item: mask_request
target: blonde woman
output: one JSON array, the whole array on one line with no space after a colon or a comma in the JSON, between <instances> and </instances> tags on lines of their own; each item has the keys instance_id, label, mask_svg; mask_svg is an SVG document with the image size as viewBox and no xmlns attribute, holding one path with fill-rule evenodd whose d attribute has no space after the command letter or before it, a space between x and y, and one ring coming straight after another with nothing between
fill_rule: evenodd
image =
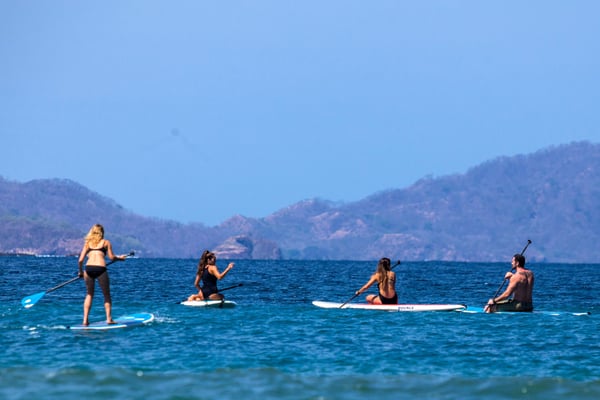
<instances>
[{"instance_id":1,"label":"blonde woman","mask_svg":"<svg viewBox=\"0 0 600 400\"><path fill-rule=\"evenodd\" d=\"M106 315L106 321L109 325L114 323L111 312L112 304L110 289L109 278L106 265L105 257L107 257L112 261L121 261L126 259L126 255L120 255L118 256L113 253L112 246L109 240L104 239L104 230L103 226L99 224L95 224L90 230L85 238L85 243L80 254L78 262L79 270L79 276L84 277L87 291L84 303L83 325L89 325L89 314L92 304L96 279L104 295L104 304ZM85 258L87 257L87 261L84 272L83 267Z\"/></svg>"},{"instance_id":2,"label":"blonde woman","mask_svg":"<svg viewBox=\"0 0 600 400\"><path fill-rule=\"evenodd\" d=\"M398 297L395 288L396 274L391 269L391 262L389 258L384 257L379 260L376 271L365 285L354 294L359 295L369 288L373 283L377 282L378 286L378 295L366 295L366 301L371 304L398 304Z\"/></svg>"}]
</instances>

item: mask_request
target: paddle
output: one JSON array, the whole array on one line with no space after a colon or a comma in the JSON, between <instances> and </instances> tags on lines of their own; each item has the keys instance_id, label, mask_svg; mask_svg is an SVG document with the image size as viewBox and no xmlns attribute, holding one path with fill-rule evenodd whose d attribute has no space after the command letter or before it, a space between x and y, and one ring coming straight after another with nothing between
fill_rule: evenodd
<instances>
[{"instance_id":1,"label":"paddle","mask_svg":"<svg viewBox=\"0 0 600 400\"><path fill-rule=\"evenodd\" d=\"M498 294L499 294L507 280L506 276L492 298L492 299L496 298ZM527 243L523 249L520 254L523 256L528 247L532 242L532 241L528 239L527 242ZM486 310L487 310L488 306L486 305L487 306L483 309ZM511 268L511 272L513 270L512 266Z\"/></svg>"},{"instance_id":2,"label":"paddle","mask_svg":"<svg viewBox=\"0 0 600 400\"><path fill-rule=\"evenodd\" d=\"M341 305L339 308L343 308L343 306L344 306L351 301L360 295L361 294L356 294L353 296ZM397 266L401 264L401 261L399 260L389 269L392 270Z\"/></svg>"},{"instance_id":3,"label":"paddle","mask_svg":"<svg viewBox=\"0 0 600 400\"><path fill-rule=\"evenodd\" d=\"M22 306L26 308L30 308L34 306L45 294L52 292L80 279L81 279L80 275L75 277L52 288L45 291L41 292L28 296L24 297L21 301ZM126 258L135 255L135 251L131 251L128 255L125 256ZM113 260L106 264L107 266L113 263L118 260Z\"/></svg>"}]
</instances>

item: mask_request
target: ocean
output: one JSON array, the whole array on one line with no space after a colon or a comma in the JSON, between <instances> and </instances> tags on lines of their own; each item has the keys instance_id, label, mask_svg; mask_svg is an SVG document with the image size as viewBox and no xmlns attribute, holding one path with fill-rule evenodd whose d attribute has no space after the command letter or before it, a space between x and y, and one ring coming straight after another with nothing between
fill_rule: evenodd
<instances>
[{"instance_id":1,"label":"ocean","mask_svg":"<svg viewBox=\"0 0 600 400\"><path fill-rule=\"evenodd\" d=\"M130 259L109 266L113 303L113 317L140 312L152 312L157 319L147 326L100 332L74 332L65 327L81 323L85 288L81 279L46 295L33 307L25 310L20 303L22 298L51 288L77 275L76 258L0 257L0 399L211 399L515 399L600 399L600 290L600 265L562 264L528 264L537 275L534 296L536 310L592 312L587 316L534 314L469 314L457 312L402 313L318 308L310 304L314 300L345 302L367 281L377 261L276 261L234 260L236 266L219 284L220 288L244 284L222 293L238 305L232 309L189 308L178 303L194 292L193 283L197 259ZM460 303L481 307L497 290L510 266L510 254L505 263L404 262L396 268L401 303ZM104 320L102 293L97 286L90 321ZM219 270L224 269L228 261L218 259Z\"/></svg>"}]
</instances>

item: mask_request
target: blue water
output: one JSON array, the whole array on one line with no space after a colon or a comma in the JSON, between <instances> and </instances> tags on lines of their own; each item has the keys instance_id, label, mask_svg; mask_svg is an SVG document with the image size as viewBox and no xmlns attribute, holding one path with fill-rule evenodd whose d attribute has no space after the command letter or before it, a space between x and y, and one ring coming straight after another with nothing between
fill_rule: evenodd
<instances>
[{"instance_id":1,"label":"blue water","mask_svg":"<svg viewBox=\"0 0 600 400\"><path fill-rule=\"evenodd\" d=\"M192 293L196 260L151 259L130 259L110 266L114 317L135 312L154 312L157 321L147 326L103 332L78 333L65 328L81 322L84 285L81 280L45 295L32 309L23 309L20 304L21 298L53 287L75 275L77 268L74 258L0 257L0 399L58 398L63 399L266 399L507 399L600 398L599 284L600 265L531 264L536 274L535 306L538 310L591 311L591 316L529 314L395 313L354 310L320 309L311 305L311 300L346 301L370 277L376 262L334 261L236 261L236 266L219 285L223 288L243 282L242 286L223 293L239 305L233 309L208 309L188 307L176 303ZM480 306L498 289L509 263L405 263L397 267L401 303L463 303ZM97 289L91 321L104 319L101 291ZM227 264L219 260L221 270Z\"/></svg>"}]
</instances>

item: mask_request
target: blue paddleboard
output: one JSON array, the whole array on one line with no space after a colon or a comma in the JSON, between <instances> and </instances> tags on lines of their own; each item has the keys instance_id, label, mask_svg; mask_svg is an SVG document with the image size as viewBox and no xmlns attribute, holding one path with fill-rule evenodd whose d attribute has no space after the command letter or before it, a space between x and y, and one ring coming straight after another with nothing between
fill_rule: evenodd
<instances>
[{"instance_id":1,"label":"blue paddleboard","mask_svg":"<svg viewBox=\"0 0 600 400\"><path fill-rule=\"evenodd\" d=\"M75 330L107 330L132 327L143 325L152 322L154 319L154 315L150 313L137 313L133 314L119 317L114 320L116 324L108 324L104 321L91 323L88 325L79 325L69 326L68 329Z\"/></svg>"},{"instance_id":2,"label":"blue paddleboard","mask_svg":"<svg viewBox=\"0 0 600 400\"><path fill-rule=\"evenodd\" d=\"M577 312L557 311L535 310L531 312L504 312L500 311L492 314L513 314L517 315L522 314L535 314L552 315L556 316L561 315L573 315L577 316L590 315L590 312ZM480 307L469 306L465 309L461 310L455 310L464 313L485 313L484 308Z\"/></svg>"}]
</instances>

